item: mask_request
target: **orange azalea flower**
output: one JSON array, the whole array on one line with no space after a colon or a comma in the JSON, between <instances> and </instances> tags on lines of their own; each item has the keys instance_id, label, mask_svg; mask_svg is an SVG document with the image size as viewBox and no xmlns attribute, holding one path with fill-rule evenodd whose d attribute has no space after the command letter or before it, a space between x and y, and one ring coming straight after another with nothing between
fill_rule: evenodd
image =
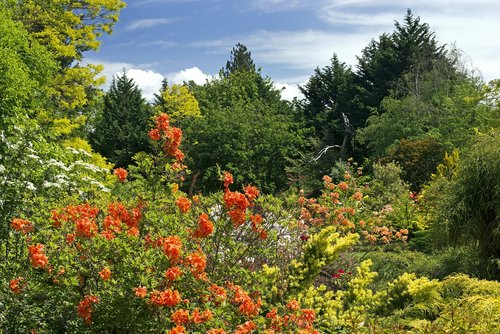
<instances>
[{"instance_id":1,"label":"orange azalea flower","mask_svg":"<svg viewBox=\"0 0 500 334\"><path fill-rule=\"evenodd\" d=\"M169 236L171 237L163 238L161 240L161 246L162 244L164 254L170 259L171 263L177 263L178 260L180 256L182 249L182 243L181 239L177 236Z\"/></svg>"},{"instance_id":2,"label":"orange azalea flower","mask_svg":"<svg viewBox=\"0 0 500 334\"><path fill-rule=\"evenodd\" d=\"M11 223L12 228L18 232L21 232L22 234L26 234L32 231L33 230L33 226L32 223L27 220L24 219L14 218Z\"/></svg>"},{"instance_id":3,"label":"orange azalea flower","mask_svg":"<svg viewBox=\"0 0 500 334\"><path fill-rule=\"evenodd\" d=\"M208 216L206 213L202 213L199 217L198 222L198 228L194 231L193 236L196 238L204 238L208 236L213 233L214 227L213 223L210 221Z\"/></svg>"},{"instance_id":4,"label":"orange azalea flower","mask_svg":"<svg viewBox=\"0 0 500 334\"><path fill-rule=\"evenodd\" d=\"M230 289L234 291L234 302L240 304L239 310L242 314L250 316L257 315L261 306L261 301L260 297L255 303L241 286L235 285L229 285Z\"/></svg>"},{"instance_id":5,"label":"orange azalea flower","mask_svg":"<svg viewBox=\"0 0 500 334\"><path fill-rule=\"evenodd\" d=\"M236 330L236 331L232 332L235 334L249 334L253 332L253 330L257 328L257 327L253 321L248 321L243 324L238 326Z\"/></svg>"},{"instance_id":6,"label":"orange azalea flower","mask_svg":"<svg viewBox=\"0 0 500 334\"><path fill-rule=\"evenodd\" d=\"M136 296L140 298L145 298L147 294L147 290L146 287L135 287L134 290Z\"/></svg>"},{"instance_id":7,"label":"orange azalea flower","mask_svg":"<svg viewBox=\"0 0 500 334\"><path fill-rule=\"evenodd\" d=\"M170 281L173 281L182 275L182 270L178 267L173 267L168 269L167 269L165 273L165 277Z\"/></svg>"},{"instance_id":8,"label":"orange azalea flower","mask_svg":"<svg viewBox=\"0 0 500 334\"><path fill-rule=\"evenodd\" d=\"M221 302L225 300L227 296L227 294L226 290L222 287L212 284L208 289L212 294L213 298L217 301L215 302Z\"/></svg>"},{"instance_id":9,"label":"orange azalea flower","mask_svg":"<svg viewBox=\"0 0 500 334\"><path fill-rule=\"evenodd\" d=\"M169 331L168 334L182 334L186 333L185 330L186 329L182 326L176 326L176 327Z\"/></svg>"},{"instance_id":10,"label":"orange azalea flower","mask_svg":"<svg viewBox=\"0 0 500 334\"><path fill-rule=\"evenodd\" d=\"M191 319L192 322L196 324L204 323L205 322L210 321L213 317L213 313L209 310L207 309L200 313L198 308L196 308L193 312Z\"/></svg>"},{"instance_id":11,"label":"orange azalea flower","mask_svg":"<svg viewBox=\"0 0 500 334\"><path fill-rule=\"evenodd\" d=\"M114 170L114 176L115 174L118 178L120 182L125 182L127 178L128 173L125 169L121 168L118 168Z\"/></svg>"},{"instance_id":12,"label":"orange azalea flower","mask_svg":"<svg viewBox=\"0 0 500 334\"><path fill-rule=\"evenodd\" d=\"M151 140L158 141L161 139L160 131L156 128L157 129L151 129L148 134L148 135Z\"/></svg>"},{"instance_id":13,"label":"orange azalea flower","mask_svg":"<svg viewBox=\"0 0 500 334\"><path fill-rule=\"evenodd\" d=\"M184 309L179 309L171 315L171 318L174 323L179 326L185 324L189 322L189 311L188 311Z\"/></svg>"},{"instance_id":14,"label":"orange azalea flower","mask_svg":"<svg viewBox=\"0 0 500 334\"><path fill-rule=\"evenodd\" d=\"M178 199L177 198L176 203L182 213L184 213L188 212L191 206L191 201L188 199L184 197L182 197Z\"/></svg>"},{"instance_id":15,"label":"orange azalea flower","mask_svg":"<svg viewBox=\"0 0 500 334\"><path fill-rule=\"evenodd\" d=\"M131 236L138 237L139 235L139 229L136 227L132 227L127 230L127 234Z\"/></svg>"},{"instance_id":16,"label":"orange azalea flower","mask_svg":"<svg viewBox=\"0 0 500 334\"><path fill-rule=\"evenodd\" d=\"M301 307L300 306L299 302L295 300L292 300L287 303L286 307L292 310L297 310Z\"/></svg>"},{"instance_id":17,"label":"orange azalea flower","mask_svg":"<svg viewBox=\"0 0 500 334\"><path fill-rule=\"evenodd\" d=\"M76 221L76 227L75 231L77 236L85 238L90 238L96 235L98 229L97 225L93 219L89 218L81 218Z\"/></svg>"},{"instance_id":18,"label":"orange azalea flower","mask_svg":"<svg viewBox=\"0 0 500 334\"><path fill-rule=\"evenodd\" d=\"M223 176L224 187L227 188L229 187L229 185L234 183L233 176L230 172L225 172L224 171Z\"/></svg>"},{"instance_id":19,"label":"orange azalea flower","mask_svg":"<svg viewBox=\"0 0 500 334\"><path fill-rule=\"evenodd\" d=\"M346 191L348 188L348 184L345 182L340 182L338 185L338 186L342 191Z\"/></svg>"},{"instance_id":20,"label":"orange azalea flower","mask_svg":"<svg viewBox=\"0 0 500 334\"><path fill-rule=\"evenodd\" d=\"M354 198L355 200L359 201L363 198L363 194L361 192L357 191L353 196L353 200Z\"/></svg>"},{"instance_id":21,"label":"orange azalea flower","mask_svg":"<svg viewBox=\"0 0 500 334\"><path fill-rule=\"evenodd\" d=\"M302 312L302 316L301 314L300 318L312 325L313 321L314 322L316 315L315 316L315 311L311 309L303 309Z\"/></svg>"},{"instance_id":22,"label":"orange azalea flower","mask_svg":"<svg viewBox=\"0 0 500 334\"><path fill-rule=\"evenodd\" d=\"M231 208L236 207L241 210L246 210L249 204L248 200L247 199L243 193L237 192L226 191L224 195L224 200L226 208Z\"/></svg>"},{"instance_id":23,"label":"orange azalea flower","mask_svg":"<svg viewBox=\"0 0 500 334\"><path fill-rule=\"evenodd\" d=\"M103 280L104 281L108 281L111 276L111 272L109 268L108 267L104 267L99 273L99 274Z\"/></svg>"},{"instance_id":24,"label":"orange azalea flower","mask_svg":"<svg viewBox=\"0 0 500 334\"><path fill-rule=\"evenodd\" d=\"M162 113L156 117L156 126L159 131L164 131L168 129L169 125L169 118L168 114L164 113Z\"/></svg>"},{"instance_id":25,"label":"orange azalea flower","mask_svg":"<svg viewBox=\"0 0 500 334\"><path fill-rule=\"evenodd\" d=\"M86 295L84 298L78 305L77 310L78 315L84 320L85 324L91 324L92 322L92 305L95 304L99 302L98 298L95 296Z\"/></svg>"},{"instance_id":26,"label":"orange azalea flower","mask_svg":"<svg viewBox=\"0 0 500 334\"><path fill-rule=\"evenodd\" d=\"M160 291L154 290L151 294L150 299L154 306L168 306L172 307L175 306L181 302L181 298L179 292L176 290L166 289L168 290Z\"/></svg>"},{"instance_id":27,"label":"orange azalea flower","mask_svg":"<svg viewBox=\"0 0 500 334\"><path fill-rule=\"evenodd\" d=\"M22 292L22 288L20 285L20 283L23 279L23 277L19 277L15 279L13 279L10 281L9 286L12 292L16 294L18 294Z\"/></svg>"},{"instance_id":28,"label":"orange azalea flower","mask_svg":"<svg viewBox=\"0 0 500 334\"><path fill-rule=\"evenodd\" d=\"M260 192L259 191L257 187L253 186L247 186L243 188L243 189L247 197L250 202L254 201L259 195Z\"/></svg>"},{"instance_id":29,"label":"orange azalea flower","mask_svg":"<svg viewBox=\"0 0 500 334\"><path fill-rule=\"evenodd\" d=\"M193 253L187 256L186 259L186 263L192 266L191 272L196 276L194 277L200 277L201 274L203 274L206 267L207 262L206 261L206 256L201 252L196 252L198 253Z\"/></svg>"},{"instance_id":30,"label":"orange azalea flower","mask_svg":"<svg viewBox=\"0 0 500 334\"><path fill-rule=\"evenodd\" d=\"M234 227L237 227L242 225L245 223L246 215L244 210L238 209L234 209L227 212L230 218L233 223Z\"/></svg>"},{"instance_id":31,"label":"orange azalea flower","mask_svg":"<svg viewBox=\"0 0 500 334\"><path fill-rule=\"evenodd\" d=\"M30 261L32 265L34 268L38 268L45 269L48 263L48 259L44 252L44 245L40 244L35 244L37 245L29 245L28 249L30 256Z\"/></svg>"},{"instance_id":32,"label":"orange azalea flower","mask_svg":"<svg viewBox=\"0 0 500 334\"><path fill-rule=\"evenodd\" d=\"M207 331L207 334L226 334L225 330L221 329L211 329Z\"/></svg>"}]
</instances>

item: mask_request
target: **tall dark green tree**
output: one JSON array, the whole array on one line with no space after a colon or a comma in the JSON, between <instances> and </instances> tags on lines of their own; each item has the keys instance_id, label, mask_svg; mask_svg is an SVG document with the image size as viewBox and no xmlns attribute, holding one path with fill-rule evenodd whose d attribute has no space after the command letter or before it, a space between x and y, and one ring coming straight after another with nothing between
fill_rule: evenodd
<instances>
[{"instance_id":1,"label":"tall dark green tree","mask_svg":"<svg viewBox=\"0 0 500 334\"><path fill-rule=\"evenodd\" d=\"M316 68L315 73L303 87L299 88L304 95L305 99L300 102L308 125L314 128L316 136L323 145L343 144L345 133L344 115L348 119L350 124L356 128L363 125L366 117L360 114L361 109L356 105L356 96L358 92L357 88L354 83L354 74L351 69L334 54L331 60L331 64L322 68Z\"/></svg>"},{"instance_id":2,"label":"tall dark green tree","mask_svg":"<svg viewBox=\"0 0 500 334\"><path fill-rule=\"evenodd\" d=\"M96 122L94 130L90 136L91 142L95 150L107 158L111 162L119 167L125 167L132 163L132 156L138 152L148 150L149 146L147 135L148 129L148 123L152 113L151 108L143 97L141 91L131 78L128 78L125 71L121 76L113 79L110 89L104 99L104 103L102 113Z\"/></svg>"},{"instance_id":3,"label":"tall dark green tree","mask_svg":"<svg viewBox=\"0 0 500 334\"><path fill-rule=\"evenodd\" d=\"M248 50L246 46L238 42L235 47L232 49L231 53L230 58L227 62L225 67L221 70L223 75L227 77L232 73L238 71L255 72L256 69L253 60L251 56L251 52Z\"/></svg>"},{"instance_id":4,"label":"tall dark green tree","mask_svg":"<svg viewBox=\"0 0 500 334\"><path fill-rule=\"evenodd\" d=\"M357 82L362 90L362 101L367 108L378 108L383 98L389 95L391 91L397 90L405 75L411 74L412 78L418 80L419 75L432 69L437 63L441 66L446 63L450 69L453 65L448 58L443 45L439 45L434 33L427 23L423 23L408 9L402 23L395 21L395 31L391 34L384 33L376 40L372 40L368 46L362 50L362 55L358 58L357 73Z\"/></svg>"}]
</instances>

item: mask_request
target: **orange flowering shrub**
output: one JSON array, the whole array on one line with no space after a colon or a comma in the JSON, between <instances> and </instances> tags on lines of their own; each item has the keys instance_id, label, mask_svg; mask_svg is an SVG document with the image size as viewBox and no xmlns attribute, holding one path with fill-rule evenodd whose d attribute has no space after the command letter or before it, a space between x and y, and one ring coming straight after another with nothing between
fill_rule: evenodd
<instances>
[{"instance_id":1,"label":"orange flowering shrub","mask_svg":"<svg viewBox=\"0 0 500 334\"><path fill-rule=\"evenodd\" d=\"M253 333L279 329L274 320L267 317L257 285L243 285L245 279L248 283L248 270L257 268L250 258L260 255L262 259L269 259L259 243L267 240L272 220L263 210L259 190L253 186L245 186L242 192L229 190L234 178L227 171L222 178L225 188L223 195L206 200L198 196L192 200L183 195L176 186L165 187L164 183L178 176L182 152L178 149L183 132L170 126L167 116L161 115L156 118L156 126L148 135L161 147L160 164L144 158L145 169L150 168L147 175L160 176L135 180L133 168L127 182L119 182L108 200L67 206L51 210L49 217L34 230L34 225L25 220L13 220L12 227L16 232L26 233L20 241L26 243L31 268L22 274L25 279L12 279L9 285L13 296L37 295L50 304L59 305L45 320L45 327L57 332L61 327L70 332L108 332L112 331L186 333L195 332L218 333ZM288 321L284 329L305 328L298 318L288 318L286 308L277 308L286 313L280 315ZM125 180L124 173L119 170L114 172L120 180ZM172 164L166 163L170 157L176 158ZM167 172L161 171L167 165ZM236 282L229 280L232 275Z\"/></svg>"},{"instance_id":2,"label":"orange flowering shrub","mask_svg":"<svg viewBox=\"0 0 500 334\"><path fill-rule=\"evenodd\" d=\"M302 196L299 199L299 205L301 206L300 219L298 224L304 228L304 234L308 230L314 231L326 226L335 225L338 231L344 234L355 233L360 234L367 243L372 244L379 243L388 243L392 241L406 241L409 231L406 229L400 229L391 226L389 222L382 219L378 219L366 206L363 202L363 194L362 190L357 183L357 178L352 176L350 172L346 171L343 176L343 180L336 185L330 176L323 176L324 186L324 190L319 198L311 198L307 199Z\"/></svg>"}]
</instances>

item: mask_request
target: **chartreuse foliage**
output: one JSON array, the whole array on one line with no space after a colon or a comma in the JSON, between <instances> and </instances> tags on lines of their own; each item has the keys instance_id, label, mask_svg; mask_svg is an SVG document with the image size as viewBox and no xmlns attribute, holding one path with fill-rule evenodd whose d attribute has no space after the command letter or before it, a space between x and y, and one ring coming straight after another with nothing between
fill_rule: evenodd
<instances>
[{"instance_id":1,"label":"chartreuse foliage","mask_svg":"<svg viewBox=\"0 0 500 334\"><path fill-rule=\"evenodd\" d=\"M194 96L190 91L187 85L174 84L170 86L166 84L156 99L154 105L156 113L167 113L173 120L180 119L187 117L197 117L201 116L200 110L198 102Z\"/></svg>"},{"instance_id":2,"label":"chartreuse foliage","mask_svg":"<svg viewBox=\"0 0 500 334\"><path fill-rule=\"evenodd\" d=\"M45 108L48 92L52 84L58 67L52 54L32 36L20 22L14 20L13 11L2 2L0 6L0 91L1 126L0 141L0 239L3 247L8 245L3 244L7 235L8 223L14 216L31 215L36 210L61 200L67 200L76 194L92 194L106 189L103 177L108 170L106 164L101 158L93 153L83 140L67 139L62 145L53 141L62 141L68 133L72 131L72 123L63 121L57 122L46 122L50 118ZM90 163L99 163L99 167Z\"/></svg>"}]
</instances>

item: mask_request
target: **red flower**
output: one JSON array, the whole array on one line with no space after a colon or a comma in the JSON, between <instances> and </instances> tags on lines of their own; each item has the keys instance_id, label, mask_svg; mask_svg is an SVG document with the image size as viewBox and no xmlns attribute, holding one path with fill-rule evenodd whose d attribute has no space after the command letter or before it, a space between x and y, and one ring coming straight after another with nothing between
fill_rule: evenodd
<instances>
[{"instance_id":1,"label":"red flower","mask_svg":"<svg viewBox=\"0 0 500 334\"><path fill-rule=\"evenodd\" d=\"M115 174L118 178L120 182L125 182L127 177L128 173L125 169L121 168L118 168L114 170L114 176Z\"/></svg>"}]
</instances>

